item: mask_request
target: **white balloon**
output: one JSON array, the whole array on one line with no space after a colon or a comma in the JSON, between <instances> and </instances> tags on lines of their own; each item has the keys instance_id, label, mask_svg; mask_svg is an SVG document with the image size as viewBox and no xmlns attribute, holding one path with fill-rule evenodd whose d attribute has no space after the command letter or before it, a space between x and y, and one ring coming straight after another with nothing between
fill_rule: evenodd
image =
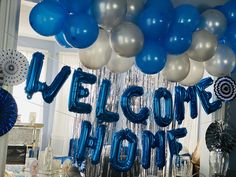
<instances>
[{"instance_id":1,"label":"white balloon","mask_svg":"<svg viewBox=\"0 0 236 177\"><path fill-rule=\"evenodd\" d=\"M94 0L93 5L93 13L99 25L106 29L111 29L115 26L119 24L125 18L127 10L127 0Z\"/></svg>"},{"instance_id":2,"label":"white balloon","mask_svg":"<svg viewBox=\"0 0 236 177\"><path fill-rule=\"evenodd\" d=\"M114 52L113 53L111 59L108 63L107 66L107 68L111 71L115 73L122 73L127 71L134 65L135 59L136 58L125 58L120 56Z\"/></svg>"},{"instance_id":3,"label":"white balloon","mask_svg":"<svg viewBox=\"0 0 236 177\"><path fill-rule=\"evenodd\" d=\"M190 63L189 58L187 54L183 54L181 55L168 55L166 64L161 73L166 80L173 82L179 82L181 81L188 75L190 67Z\"/></svg>"},{"instance_id":4,"label":"white balloon","mask_svg":"<svg viewBox=\"0 0 236 177\"><path fill-rule=\"evenodd\" d=\"M142 49L143 48L144 38L142 31L140 30L138 26L133 23L129 22L122 22L122 23L113 28L113 29L111 32L111 39L110 37L112 47L116 53L123 57L127 57L127 58L136 56Z\"/></svg>"},{"instance_id":5,"label":"white balloon","mask_svg":"<svg viewBox=\"0 0 236 177\"><path fill-rule=\"evenodd\" d=\"M209 60L204 63L205 67L207 72L212 75L217 77L221 77L226 75L232 72L235 66L236 62L234 53L232 49L225 45L219 45L214 56Z\"/></svg>"},{"instance_id":6,"label":"white balloon","mask_svg":"<svg viewBox=\"0 0 236 177\"><path fill-rule=\"evenodd\" d=\"M110 59L112 54L112 49L110 45L108 33L102 29L100 29L98 38L94 44L88 48L79 50L79 55L81 63L86 67L90 69L99 69L106 65Z\"/></svg>"},{"instance_id":7,"label":"white balloon","mask_svg":"<svg viewBox=\"0 0 236 177\"><path fill-rule=\"evenodd\" d=\"M204 74L204 66L202 62L195 61L190 59L190 70L186 78L180 82L181 85L188 86L192 86L199 82L202 78Z\"/></svg>"}]
</instances>

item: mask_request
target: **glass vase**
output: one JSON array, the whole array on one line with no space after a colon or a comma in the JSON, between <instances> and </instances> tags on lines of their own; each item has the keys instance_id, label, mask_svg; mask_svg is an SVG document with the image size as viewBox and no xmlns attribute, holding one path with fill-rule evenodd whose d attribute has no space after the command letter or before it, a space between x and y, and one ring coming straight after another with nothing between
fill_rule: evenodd
<instances>
[{"instance_id":1,"label":"glass vase","mask_svg":"<svg viewBox=\"0 0 236 177\"><path fill-rule=\"evenodd\" d=\"M191 161L191 156L188 154L184 154L180 155L175 155L173 156L172 167L173 176L176 177L192 177L193 167L193 165Z\"/></svg>"},{"instance_id":2,"label":"glass vase","mask_svg":"<svg viewBox=\"0 0 236 177\"><path fill-rule=\"evenodd\" d=\"M210 177L225 177L228 169L229 163L229 153L221 151L223 150L217 149L216 149L216 150L210 152L209 164L210 170Z\"/></svg>"}]
</instances>

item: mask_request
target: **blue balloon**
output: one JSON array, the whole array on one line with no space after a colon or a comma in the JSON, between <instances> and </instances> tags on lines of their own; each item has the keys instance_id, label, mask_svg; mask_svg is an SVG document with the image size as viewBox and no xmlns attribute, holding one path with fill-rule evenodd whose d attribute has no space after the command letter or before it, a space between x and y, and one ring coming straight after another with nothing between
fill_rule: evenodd
<instances>
[{"instance_id":1,"label":"blue balloon","mask_svg":"<svg viewBox=\"0 0 236 177\"><path fill-rule=\"evenodd\" d=\"M30 64L26 81L26 85L25 90L28 99L31 99L34 93L39 92L41 92L43 97L44 101L48 103L51 103L56 96L63 85L68 78L71 72L71 71L69 66L64 66L61 70L57 75L49 87L45 82L43 83L39 81L39 80L43 65L44 56L41 52L37 52L33 54L33 57Z\"/></svg>"},{"instance_id":2,"label":"blue balloon","mask_svg":"<svg viewBox=\"0 0 236 177\"><path fill-rule=\"evenodd\" d=\"M236 65L234 69L233 69L232 73L236 73Z\"/></svg>"},{"instance_id":3,"label":"blue balloon","mask_svg":"<svg viewBox=\"0 0 236 177\"><path fill-rule=\"evenodd\" d=\"M159 12L157 9L148 7L150 8L148 8L144 9L137 18L137 23L140 28L144 34L146 38L154 39L158 39L165 35L168 30L170 24L170 20L166 17L164 13Z\"/></svg>"},{"instance_id":4,"label":"blue balloon","mask_svg":"<svg viewBox=\"0 0 236 177\"><path fill-rule=\"evenodd\" d=\"M174 12L174 8L172 3L171 0L147 0L146 5L145 3L145 8L152 8L164 15L168 20L170 22L173 18Z\"/></svg>"},{"instance_id":5,"label":"blue balloon","mask_svg":"<svg viewBox=\"0 0 236 177\"><path fill-rule=\"evenodd\" d=\"M142 154L141 163L143 168L146 169L150 168L151 151L151 149L155 147L155 138L153 134L149 131L143 131L142 134Z\"/></svg>"},{"instance_id":6,"label":"blue balloon","mask_svg":"<svg viewBox=\"0 0 236 177\"><path fill-rule=\"evenodd\" d=\"M156 163L157 167L160 167L158 168L163 169L164 165L165 167L166 162L165 153L166 155L165 148L165 131L159 130L161 131L158 131L155 135L155 142L157 147L156 154Z\"/></svg>"},{"instance_id":7,"label":"blue balloon","mask_svg":"<svg viewBox=\"0 0 236 177\"><path fill-rule=\"evenodd\" d=\"M120 130L120 131L115 133L112 142L110 156L110 162L112 167L116 170L120 172L125 172L129 171L132 167L134 163L136 157L137 149L137 138L135 134L131 132L130 128L125 130ZM121 154L121 146L123 142L123 141L127 140L128 142L129 143L127 152L127 156L125 160L121 160L119 154Z\"/></svg>"},{"instance_id":8,"label":"blue balloon","mask_svg":"<svg viewBox=\"0 0 236 177\"><path fill-rule=\"evenodd\" d=\"M88 97L89 93L89 91L86 87L85 89L82 84L92 84L96 83L96 76L92 74L83 72L81 68L77 68L79 69L75 70L73 75L71 85L69 97L69 105L68 103L69 111L71 112L78 113L87 114L91 113L92 109L92 106L89 104L83 103L79 101L81 98L85 98Z\"/></svg>"},{"instance_id":9,"label":"blue balloon","mask_svg":"<svg viewBox=\"0 0 236 177\"><path fill-rule=\"evenodd\" d=\"M236 22L231 24L230 24L227 29L225 34L225 38L228 45L235 51L236 51L236 29L235 31L236 27Z\"/></svg>"},{"instance_id":10,"label":"blue balloon","mask_svg":"<svg viewBox=\"0 0 236 177\"><path fill-rule=\"evenodd\" d=\"M137 66L143 73L148 74L154 74L158 73L164 68L166 61L167 57L167 53L166 52L161 46L158 42L150 41L145 41L144 46L142 50L136 57L136 64Z\"/></svg>"},{"instance_id":11,"label":"blue balloon","mask_svg":"<svg viewBox=\"0 0 236 177\"><path fill-rule=\"evenodd\" d=\"M228 2L222 6L218 6L217 9L221 11L224 14L227 19L229 23L235 23L236 21L236 1L234 0L232 0Z\"/></svg>"},{"instance_id":12,"label":"blue balloon","mask_svg":"<svg viewBox=\"0 0 236 177\"><path fill-rule=\"evenodd\" d=\"M90 136L92 128L92 124L88 121L83 121L81 126L81 130L80 137L78 141L77 158L77 162L80 166L81 165L88 155L86 152L87 152L87 148L89 148L93 150L91 156L91 162L94 166L95 165L99 163L102 150L104 142L105 135L106 131L106 126L104 125L99 125L96 129L96 133L95 137L92 137Z\"/></svg>"},{"instance_id":13,"label":"blue balloon","mask_svg":"<svg viewBox=\"0 0 236 177\"><path fill-rule=\"evenodd\" d=\"M58 33L56 36L55 34L55 39L58 44L66 48L72 48L68 42L66 40L63 32Z\"/></svg>"},{"instance_id":14,"label":"blue balloon","mask_svg":"<svg viewBox=\"0 0 236 177\"><path fill-rule=\"evenodd\" d=\"M169 54L176 55L181 54L187 51L191 45L192 41L192 32L186 28L177 25L173 25L170 30L165 39L165 48Z\"/></svg>"},{"instance_id":15,"label":"blue balloon","mask_svg":"<svg viewBox=\"0 0 236 177\"><path fill-rule=\"evenodd\" d=\"M93 0L59 0L61 4L68 12L68 13L72 13L77 14L81 12L85 12L89 7L92 1Z\"/></svg>"},{"instance_id":16,"label":"blue balloon","mask_svg":"<svg viewBox=\"0 0 236 177\"><path fill-rule=\"evenodd\" d=\"M169 126L173 119L172 96L170 92L165 88L159 88L159 89L155 91L155 93L153 101L153 110L155 122L160 126L163 127ZM161 102L161 98L164 98L165 100L165 115L163 118L161 113L162 107Z\"/></svg>"},{"instance_id":17,"label":"blue balloon","mask_svg":"<svg viewBox=\"0 0 236 177\"><path fill-rule=\"evenodd\" d=\"M193 119L197 117L198 113L198 108L197 97L196 88L195 86L191 87L190 87L186 90L185 88L180 86L176 86L175 89L175 93L174 110L174 116L178 123L181 124L185 117L185 107L184 102L190 102L190 114Z\"/></svg>"},{"instance_id":18,"label":"blue balloon","mask_svg":"<svg viewBox=\"0 0 236 177\"><path fill-rule=\"evenodd\" d=\"M182 28L183 29L193 32L199 27L201 17L200 16L198 9L196 7L189 4L184 4L177 7L176 6L175 12L175 16L173 21L174 25L180 25Z\"/></svg>"},{"instance_id":19,"label":"blue balloon","mask_svg":"<svg viewBox=\"0 0 236 177\"><path fill-rule=\"evenodd\" d=\"M208 77L209 78L206 78L200 81L196 86L198 95L204 109L207 114L212 114L210 113L214 112L222 107L222 102L219 100L215 101L211 103L210 102L210 98L211 100L212 95L211 93L206 91L205 89L211 85L213 84L213 82L212 78Z\"/></svg>"},{"instance_id":20,"label":"blue balloon","mask_svg":"<svg viewBox=\"0 0 236 177\"><path fill-rule=\"evenodd\" d=\"M131 108L131 103L132 97L142 96L144 92L143 88L138 86L131 86L125 90L121 97L121 106L123 113L127 119L133 123L137 123L138 124L142 123L146 125L147 124L146 120L148 119L149 115L149 109L146 107L142 108L138 113L133 112Z\"/></svg>"},{"instance_id":21,"label":"blue balloon","mask_svg":"<svg viewBox=\"0 0 236 177\"><path fill-rule=\"evenodd\" d=\"M73 163L74 165L76 163L77 155L78 143L79 139L77 138L72 138L70 141L69 151L68 156L71 157L72 157Z\"/></svg>"},{"instance_id":22,"label":"blue balloon","mask_svg":"<svg viewBox=\"0 0 236 177\"><path fill-rule=\"evenodd\" d=\"M45 102L50 103L52 102L65 82L68 78L71 72L71 70L69 66L64 66L61 70L57 75L53 81L50 86L46 86L46 84L44 90L42 91L42 95Z\"/></svg>"},{"instance_id":23,"label":"blue balloon","mask_svg":"<svg viewBox=\"0 0 236 177\"><path fill-rule=\"evenodd\" d=\"M45 85L43 83L39 82L39 80L43 65L44 55L42 53L38 52L37 52L33 54L28 71L26 82L25 93L27 94L27 98L30 99L32 98L33 94L39 91L41 91L43 90Z\"/></svg>"},{"instance_id":24,"label":"blue balloon","mask_svg":"<svg viewBox=\"0 0 236 177\"><path fill-rule=\"evenodd\" d=\"M167 132L167 136L169 147L170 152L171 156L176 155L180 154L179 153L182 149L182 144L176 141L176 139L182 138L186 136L187 134L187 129L185 128L177 128L179 129L170 130Z\"/></svg>"},{"instance_id":25,"label":"blue balloon","mask_svg":"<svg viewBox=\"0 0 236 177\"><path fill-rule=\"evenodd\" d=\"M99 28L97 23L91 16L84 14L79 14L75 15L70 15L66 20L66 24L64 27L63 31L65 35L66 39L69 43L71 45L76 48L86 48L92 45L96 40L98 36L99 32Z\"/></svg>"},{"instance_id":26,"label":"blue balloon","mask_svg":"<svg viewBox=\"0 0 236 177\"><path fill-rule=\"evenodd\" d=\"M228 45L226 39L226 37L224 36L222 37L218 40L219 45L220 44L224 44Z\"/></svg>"},{"instance_id":27,"label":"blue balloon","mask_svg":"<svg viewBox=\"0 0 236 177\"><path fill-rule=\"evenodd\" d=\"M156 151L156 164L161 170L165 165L165 132L163 131L158 131L155 136L149 131L143 131L142 134L142 154L141 163L143 168L146 169L150 168L151 150L152 149L157 148Z\"/></svg>"},{"instance_id":28,"label":"blue balloon","mask_svg":"<svg viewBox=\"0 0 236 177\"><path fill-rule=\"evenodd\" d=\"M119 119L119 115L118 113L110 112L106 110L106 105L108 97L110 92L111 82L108 80L103 80L101 85L99 94L96 107L96 118L98 119L99 123L108 122L117 122Z\"/></svg>"},{"instance_id":29,"label":"blue balloon","mask_svg":"<svg viewBox=\"0 0 236 177\"><path fill-rule=\"evenodd\" d=\"M62 30L67 14L65 10L63 8L58 2L54 1L43 1L34 6L30 13L29 19L31 27L38 33L41 35L46 36L52 36L58 34Z\"/></svg>"}]
</instances>

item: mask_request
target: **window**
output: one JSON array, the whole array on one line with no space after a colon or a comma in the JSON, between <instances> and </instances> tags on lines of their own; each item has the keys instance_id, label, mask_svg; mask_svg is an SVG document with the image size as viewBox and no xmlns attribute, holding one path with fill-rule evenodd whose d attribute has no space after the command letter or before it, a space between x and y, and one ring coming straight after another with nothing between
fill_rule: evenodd
<instances>
[{"instance_id":1,"label":"window","mask_svg":"<svg viewBox=\"0 0 236 177\"><path fill-rule=\"evenodd\" d=\"M72 72L67 80L59 92L55 100L56 101L55 106L54 118L52 136L52 146L54 150L55 155L68 155L69 141L73 136L73 133L75 117L75 113L69 112L68 109L68 101L70 88L73 72L73 70L80 66L79 57L78 53L64 52L63 53L59 53L59 63L58 72L60 71L63 66L67 65L71 67L71 72Z\"/></svg>"}]
</instances>

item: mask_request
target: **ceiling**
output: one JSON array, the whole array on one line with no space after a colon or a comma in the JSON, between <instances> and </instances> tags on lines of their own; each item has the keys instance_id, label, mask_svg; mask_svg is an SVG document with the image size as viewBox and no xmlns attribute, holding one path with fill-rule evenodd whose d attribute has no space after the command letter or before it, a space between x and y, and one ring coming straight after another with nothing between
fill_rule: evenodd
<instances>
[{"instance_id":1,"label":"ceiling","mask_svg":"<svg viewBox=\"0 0 236 177\"><path fill-rule=\"evenodd\" d=\"M28 18L29 16L29 14L32 8L35 4L35 2L39 2L41 0L22 0L21 7L20 19L19 34L21 36L26 36L40 39L52 41L55 39L52 37L45 37L41 36L34 31L30 26ZM199 7L200 10L207 8L212 7L226 3L229 0L172 0L173 4L176 6L177 6L181 4L192 4L198 7Z\"/></svg>"}]
</instances>

